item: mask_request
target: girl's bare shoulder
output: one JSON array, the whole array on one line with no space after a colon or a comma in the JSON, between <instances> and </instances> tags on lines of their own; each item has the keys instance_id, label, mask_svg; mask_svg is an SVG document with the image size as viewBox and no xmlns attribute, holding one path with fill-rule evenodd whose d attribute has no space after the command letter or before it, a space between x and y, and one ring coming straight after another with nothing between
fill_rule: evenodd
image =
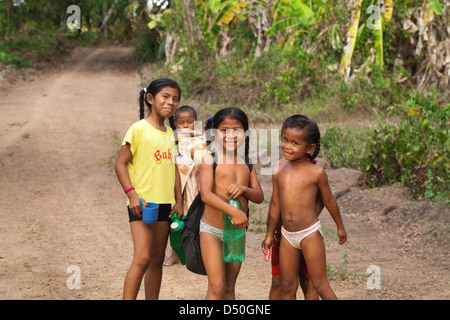
<instances>
[{"instance_id":1,"label":"girl's bare shoulder","mask_svg":"<svg viewBox=\"0 0 450 320\"><path fill-rule=\"evenodd\" d=\"M202 158L202 164L211 165L213 164L214 160L213 156L208 152L205 152L205 153Z\"/></svg>"}]
</instances>

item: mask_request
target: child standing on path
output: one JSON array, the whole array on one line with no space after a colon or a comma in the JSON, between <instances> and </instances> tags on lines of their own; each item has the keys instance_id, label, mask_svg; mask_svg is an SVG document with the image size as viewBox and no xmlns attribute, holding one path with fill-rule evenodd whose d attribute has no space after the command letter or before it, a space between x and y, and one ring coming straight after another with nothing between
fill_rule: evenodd
<instances>
[{"instance_id":1,"label":"child standing on path","mask_svg":"<svg viewBox=\"0 0 450 320\"><path fill-rule=\"evenodd\" d=\"M180 174L181 182L181 189L183 197L183 209L186 214L190 206L199 191L199 183L198 179L199 173L199 169L202 159L203 153L206 147L206 143L201 131L195 130L195 123L197 120L197 114L194 108L190 106L181 106L176 110L174 117L176 130L175 135L178 141L178 153L176 156L176 165ZM164 266L170 266L179 262L177 255L172 249L164 262Z\"/></svg>"},{"instance_id":2,"label":"child standing on path","mask_svg":"<svg viewBox=\"0 0 450 320\"><path fill-rule=\"evenodd\" d=\"M302 251L311 279L314 288L322 299L336 299L336 296L329 285L326 272L325 248L320 225L315 208L317 195L320 191L324 205L330 213L337 226L337 232L339 239L339 244L345 243L347 236L337 204L331 192L326 173L323 168L314 165L311 161L318 155L320 148L320 132L316 123L302 116L294 115L285 120L282 127L282 142L281 146L286 163L280 166L279 170L273 176L273 190L272 199L269 210L269 220L267 234L262 246L266 251L272 247L274 240L274 233L281 215L282 221L280 251L280 262L282 281L282 299L295 299L298 286L298 273L300 262L300 250Z\"/></svg>"},{"instance_id":3,"label":"child standing on path","mask_svg":"<svg viewBox=\"0 0 450 320\"><path fill-rule=\"evenodd\" d=\"M127 131L115 166L116 174L128 198L128 212L134 247L134 256L125 280L123 292L123 299L136 299L144 275L145 299L158 299L161 284L162 268L169 231L169 215L176 211L181 217L183 213L180 176L172 158L175 154L175 141L172 128L164 124L166 117L173 124L173 115L177 109L181 94L180 86L174 81L169 79L158 79L151 82L149 86L140 92L139 102L140 108L140 120L132 125ZM158 221L150 225L143 223L141 214L142 209L139 197L143 200L144 207L149 202L159 203ZM145 118L145 104L150 111Z\"/></svg>"},{"instance_id":4,"label":"child standing on path","mask_svg":"<svg viewBox=\"0 0 450 320\"><path fill-rule=\"evenodd\" d=\"M200 170L200 187L201 197L206 206L200 224L200 243L202 256L208 279L208 288L206 299L235 299L235 285L242 263L225 263L223 256L223 230L222 213L230 215L236 227L243 228L248 227L248 218L246 214L249 200L256 203L262 203L264 196L253 165L250 169L243 159L248 156L249 146L249 140L245 133L248 129L248 119L244 112L237 108L226 108L219 111L214 115L212 125L214 132L215 155L207 153L203 158ZM245 212L241 211L226 202L231 198L239 199ZM245 141L245 157L240 147ZM213 161L218 165L213 171Z\"/></svg>"}]
</instances>

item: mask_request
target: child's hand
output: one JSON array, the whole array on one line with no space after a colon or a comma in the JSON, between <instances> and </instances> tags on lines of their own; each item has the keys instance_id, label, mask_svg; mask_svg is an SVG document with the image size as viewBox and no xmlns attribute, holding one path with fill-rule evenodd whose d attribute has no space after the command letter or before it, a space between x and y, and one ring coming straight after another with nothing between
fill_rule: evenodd
<instances>
[{"instance_id":1,"label":"child's hand","mask_svg":"<svg viewBox=\"0 0 450 320\"><path fill-rule=\"evenodd\" d=\"M231 198L236 198L243 194L246 190L247 187L246 187L242 185L231 184L228 188L227 193Z\"/></svg>"},{"instance_id":2,"label":"child's hand","mask_svg":"<svg viewBox=\"0 0 450 320\"><path fill-rule=\"evenodd\" d=\"M129 199L130 200L129 204L129 208L130 210L135 216L140 217L141 217L142 208L140 200L138 195L136 193L136 196L130 196ZM143 199L142 200L144 206L147 206L147 202Z\"/></svg>"},{"instance_id":3,"label":"child's hand","mask_svg":"<svg viewBox=\"0 0 450 320\"><path fill-rule=\"evenodd\" d=\"M338 229L338 232L339 242L338 242L340 245L345 243L347 240L347 234L345 230L345 229L341 228L343 229Z\"/></svg>"},{"instance_id":4,"label":"child's hand","mask_svg":"<svg viewBox=\"0 0 450 320\"><path fill-rule=\"evenodd\" d=\"M248 219L245 213L242 211L238 209L236 209L237 211L237 213L232 215L230 215L232 219L233 224L237 227L242 229L247 227L249 223Z\"/></svg>"},{"instance_id":5,"label":"child's hand","mask_svg":"<svg viewBox=\"0 0 450 320\"><path fill-rule=\"evenodd\" d=\"M184 214L183 209L182 201L177 201L173 207L170 213L169 212L169 217L172 217L173 213L175 213L176 211L178 219L181 220Z\"/></svg>"},{"instance_id":6,"label":"child's hand","mask_svg":"<svg viewBox=\"0 0 450 320\"><path fill-rule=\"evenodd\" d=\"M274 240L274 238L273 236L268 234L265 239L262 243L263 254L264 253L266 255L270 253L270 249L272 248Z\"/></svg>"}]
</instances>

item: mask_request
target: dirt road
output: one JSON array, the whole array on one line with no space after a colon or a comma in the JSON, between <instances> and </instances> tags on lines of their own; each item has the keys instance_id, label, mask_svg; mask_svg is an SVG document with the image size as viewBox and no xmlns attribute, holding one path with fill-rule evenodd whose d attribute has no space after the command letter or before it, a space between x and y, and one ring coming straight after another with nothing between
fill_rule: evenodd
<instances>
[{"instance_id":1,"label":"dirt road","mask_svg":"<svg viewBox=\"0 0 450 320\"><path fill-rule=\"evenodd\" d=\"M121 299L124 276L131 262L133 250L125 206L125 197L108 162L115 154L117 146L130 124L138 120L137 95L142 86L142 77L149 81L153 75L145 73L135 61L132 47L78 48L65 60L64 65L31 81L20 81L0 98L0 299ZM328 168L330 182L341 207L349 238L345 246L338 246L334 226L327 212L322 214L331 284L340 299L450 299L448 259L449 207L422 201L413 201L405 189L397 187L362 190L357 184L359 172L346 169L335 170ZM271 280L269 263L265 263L259 249L264 233L250 230L247 242L247 256L237 280L237 299L267 299ZM160 299L204 299L207 285L205 277L193 274L180 265L165 268ZM268 206L267 202L253 210L251 223L262 228ZM370 265L378 266L379 285L365 273ZM270 198L271 191L270 178L261 177L266 199ZM73 287L77 282L67 281L70 276L81 280L79 289ZM139 298L143 298L142 288Z\"/></svg>"}]
</instances>

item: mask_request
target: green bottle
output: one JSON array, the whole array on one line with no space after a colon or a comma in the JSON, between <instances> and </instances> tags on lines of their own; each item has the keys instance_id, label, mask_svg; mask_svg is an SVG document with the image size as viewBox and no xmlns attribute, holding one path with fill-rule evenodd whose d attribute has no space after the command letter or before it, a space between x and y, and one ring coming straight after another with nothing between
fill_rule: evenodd
<instances>
[{"instance_id":1,"label":"green bottle","mask_svg":"<svg viewBox=\"0 0 450 320\"><path fill-rule=\"evenodd\" d=\"M182 239L182 229L184 224L183 219L184 221L185 216L180 220L179 221L176 211L172 216L172 221L173 221L170 226L170 243L172 248L175 252L176 253L178 258L182 265L185 265L186 260L185 251Z\"/></svg>"},{"instance_id":2,"label":"green bottle","mask_svg":"<svg viewBox=\"0 0 450 320\"><path fill-rule=\"evenodd\" d=\"M224 213L223 214L223 256L225 262L231 262L236 263L244 261L245 257L245 229L242 229L235 226L230 216ZM231 198L227 203L237 208L242 211L244 211L240 202L238 199Z\"/></svg>"}]
</instances>

